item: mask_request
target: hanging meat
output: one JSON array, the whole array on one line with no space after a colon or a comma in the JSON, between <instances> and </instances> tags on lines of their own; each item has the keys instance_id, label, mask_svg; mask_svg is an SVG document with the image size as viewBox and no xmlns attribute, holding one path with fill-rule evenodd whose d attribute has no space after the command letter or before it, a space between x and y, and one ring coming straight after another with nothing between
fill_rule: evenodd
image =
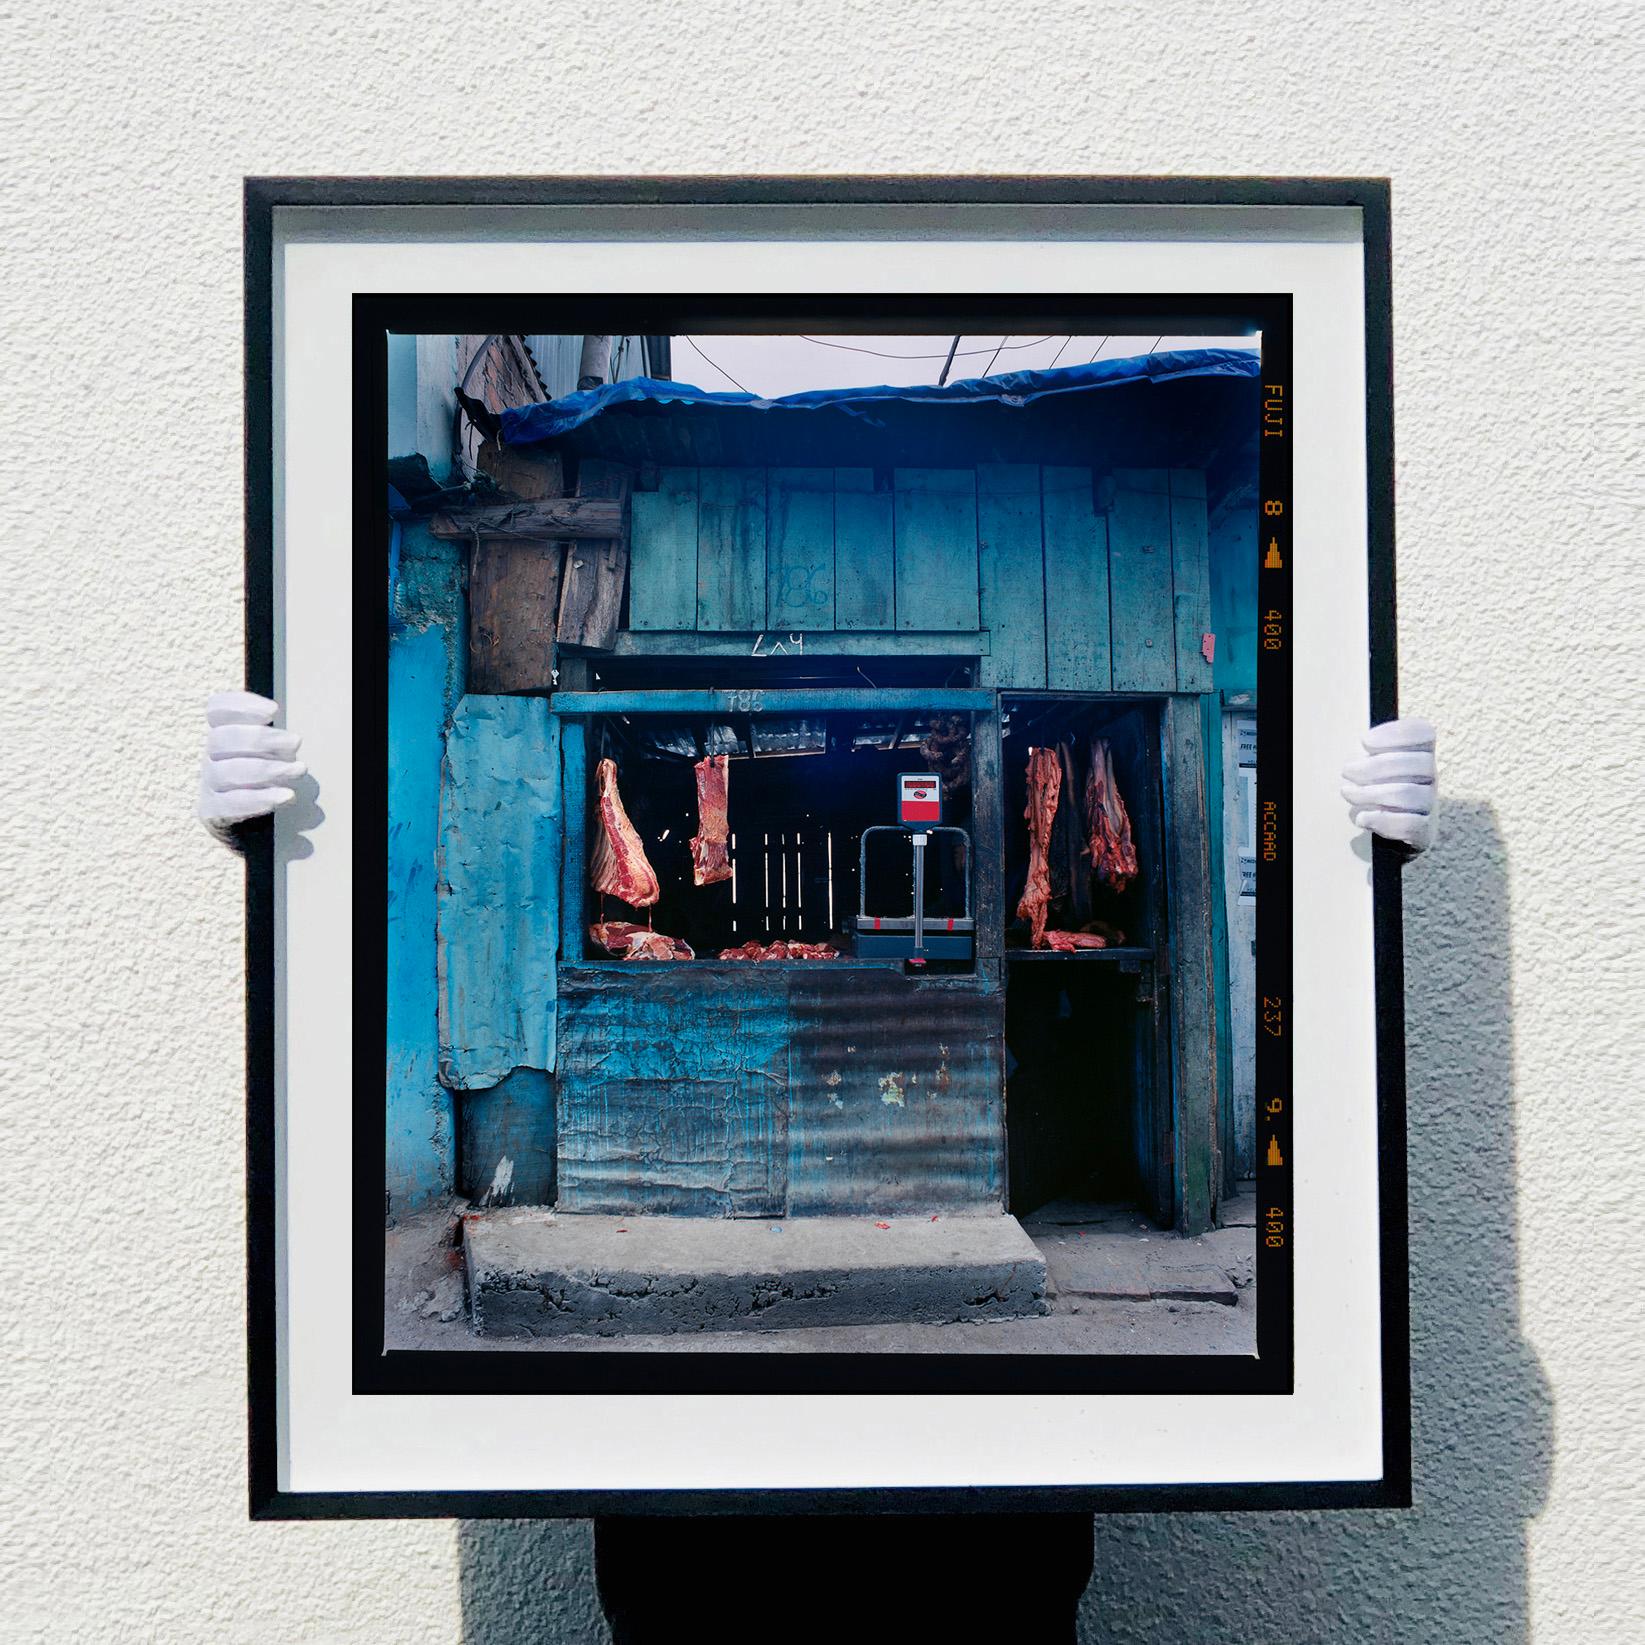
<instances>
[{"instance_id":1,"label":"hanging meat","mask_svg":"<svg viewBox=\"0 0 1645 1645\"><path fill-rule=\"evenodd\" d=\"M935 715L920 750L928 768L939 775L942 791L945 796L952 796L969 787L971 742L968 717L961 715Z\"/></svg>"},{"instance_id":2,"label":"hanging meat","mask_svg":"<svg viewBox=\"0 0 1645 1645\"><path fill-rule=\"evenodd\" d=\"M684 941L631 922L613 920L599 922L589 927L589 935L595 944L616 958L632 960L687 960L695 958L694 951Z\"/></svg>"},{"instance_id":3,"label":"hanging meat","mask_svg":"<svg viewBox=\"0 0 1645 1645\"><path fill-rule=\"evenodd\" d=\"M660 896L660 884L626 812L617 788L617 768L614 761L605 757L597 766L598 817L590 880L596 891L616 898L631 908L644 908L655 904Z\"/></svg>"},{"instance_id":4,"label":"hanging meat","mask_svg":"<svg viewBox=\"0 0 1645 1645\"><path fill-rule=\"evenodd\" d=\"M1027 767L1027 805L1024 815L1028 825L1030 847L1026 884L1016 911L1017 918L1026 920L1031 927L1031 947L1042 947L1051 892L1048 849L1059 799L1062 779L1060 761L1055 748L1030 749Z\"/></svg>"},{"instance_id":5,"label":"hanging meat","mask_svg":"<svg viewBox=\"0 0 1645 1645\"><path fill-rule=\"evenodd\" d=\"M1093 738L1090 754L1090 766L1084 798L1087 850L1094 876L1117 893L1123 892L1138 875L1139 867L1128 814L1116 782L1111 745L1106 739Z\"/></svg>"},{"instance_id":6,"label":"hanging meat","mask_svg":"<svg viewBox=\"0 0 1645 1645\"><path fill-rule=\"evenodd\" d=\"M1075 798L1079 789L1072 742L1062 741L1055 746L1061 773L1061 792L1069 795L1069 804L1058 806L1048 848L1051 900L1054 906L1060 904L1070 926L1081 926L1091 913L1091 871L1087 856L1086 835Z\"/></svg>"},{"instance_id":7,"label":"hanging meat","mask_svg":"<svg viewBox=\"0 0 1645 1645\"><path fill-rule=\"evenodd\" d=\"M710 756L694 764L699 814L698 831L690 841L694 884L699 887L730 879L732 874L728 851L729 830L728 813L728 757L722 754Z\"/></svg>"}]
</instances>

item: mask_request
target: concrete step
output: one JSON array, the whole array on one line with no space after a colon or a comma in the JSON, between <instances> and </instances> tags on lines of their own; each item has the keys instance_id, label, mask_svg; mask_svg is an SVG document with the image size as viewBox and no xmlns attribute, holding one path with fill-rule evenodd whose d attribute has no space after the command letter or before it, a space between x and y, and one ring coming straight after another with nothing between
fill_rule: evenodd
<instances>
[{"instance_id":1,"label":"concrete step","mask_svg":"<svg viewBox=\"0 0 1645 1645\"><path fill-rule=\"evenodd\" d=\"M914 1218L808 1217L772 1221L654 1216L619 1217L498 1209L463 1216L463 1238L472 1326L480 1336L513 1338L764 1329L898 1322L938 1323L1047 1313L1045 1259L1011 1216Z\"/></svg>"},{"instance_id":2,"label":"concrete step","mask_svg":"<svg viewBox=\"0 0 1645 1645\"><path fill-rule=\"evenodd\" d=\"M1213 1302L1232 1307L1237 1304L1239 1287L1233 1271L1244 1254L1248 1284L1250 1235L1240 1230L1219 1230L1195 1240L1182 1240L1135 1217L1078 1225L1043 1220L1037 1211L1025 1228L1047 1262L1053 1294L1059 1297L1086 1297L1105 1300Z\"/></svg>"}]
</instances>

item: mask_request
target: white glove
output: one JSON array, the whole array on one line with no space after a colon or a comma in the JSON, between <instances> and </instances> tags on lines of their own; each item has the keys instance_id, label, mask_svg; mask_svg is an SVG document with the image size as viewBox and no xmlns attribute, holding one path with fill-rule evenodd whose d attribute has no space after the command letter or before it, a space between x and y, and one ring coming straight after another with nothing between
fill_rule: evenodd
<instances>
[{"instance_id":1,"label":"white glove","mask_svg":"<svg viewBox=\"0 0 1645 1645\"><path fill-rule=\"evenodd\" d=\"M270 726L279 705L264 697L240 690L210 694L206 704L207 733L201 767L196 813L200 820L219 834L241 822L270 813L297 797L289 785L306 772L307 766L292 759L302 740L294 733Z\"/></svg>"},{"instance_id":2,"label":"white glove","mask_svg":"<svg viewBox=\"0 0 1645 1645\"><path fill-rule=\"evenodd\" d=\"M1368 756L1344 766L1342 795L1348 803L1353 824L1418 851L1426 850L1434 838L1437 801L1436 732L1431 722L1418 718L1404 718L1372 727L1362 740Z\"/></svg>"}]
</instances>

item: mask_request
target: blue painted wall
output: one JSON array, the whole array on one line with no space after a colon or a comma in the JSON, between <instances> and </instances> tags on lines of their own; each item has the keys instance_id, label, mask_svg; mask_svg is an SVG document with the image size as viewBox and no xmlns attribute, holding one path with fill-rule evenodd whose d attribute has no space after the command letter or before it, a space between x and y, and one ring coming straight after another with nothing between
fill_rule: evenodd
<instances>
[{"instance_id":1,"label":"blue painted wall","mask_svg":"<svg viewBox=\"0 0 1645 1645\"><path fill-rule=\"evenodd\" d=\"M1254 496L1242 502L1218 509L1211 517L1209 529L1212 623L1216 638L1214 683L1218 691L1254 691L1256 687L1256 648L1258 561L1257 550L1258 502ZM1220 762L1220 745L1215 756Z\"/></svg>"},{"instance_id":2,"label":"blue painted wall","mask_svg":"<svg viewBox=\"0 0 1645 1645\"><path fill-rule=\"evenodd\" d=\"M440 988L440 1077L447 1086L465 1090L492 1087L518 1067L549 1071L554 1068L556 951L558 942L561 796L559 725L542 696L466 695L456 706L447 737L441 813L437 941Z\"/></svg>"},{"instance_id":3,"label":"blue painted wall","mask_svg":"<svg viewBox=\"0 0 1645 1645\"><path fill-rule=\"evenodd\" d=\"M446 728L463 688L465 609L461 547L435 541L421 525L403 531L392 597L389 666L389 836L387 948L388 983L386 1057L387 1143L386 1171L391 1213L410 1209L453 1191L455 1179L454 1099L438 1080L438 995L435 948L440 787Z\"/></svg>"}]
</instances>

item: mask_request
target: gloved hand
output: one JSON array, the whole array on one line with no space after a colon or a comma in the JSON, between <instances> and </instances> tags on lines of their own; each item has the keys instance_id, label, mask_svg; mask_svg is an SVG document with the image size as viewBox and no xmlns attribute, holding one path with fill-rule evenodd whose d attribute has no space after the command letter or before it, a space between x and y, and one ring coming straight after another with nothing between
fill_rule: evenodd
<instances>
[{"instance_id":1,"label":"gloved hand","mask_svg":"<svg viewBox=\"0 0 1645 1645\"><path fill-rule=\"evenodd\" d=\"M306 772L307 766L292 759L302 740L296 734L270 725L279 705L263 696L241 691L214 692L206 702L207 729L196 810L199 819L219 835L239 823L268 814L297 797L289 785Z\"/></svg>"},{"instance_id":2,"label":"gloved hand","mask_svg":"<svg viewBox=\"0 0 1645 1645\"><path fill-rule=\"evenodd\" d=\"M1353 824L1418 851L1426 850L1434 837L1437 800L1436 731L1431 722L1418 718L1404 718L1372 727L1362 740L1368 756L1345 765L1343 793Z\"/></svg>"}]
</instances>

